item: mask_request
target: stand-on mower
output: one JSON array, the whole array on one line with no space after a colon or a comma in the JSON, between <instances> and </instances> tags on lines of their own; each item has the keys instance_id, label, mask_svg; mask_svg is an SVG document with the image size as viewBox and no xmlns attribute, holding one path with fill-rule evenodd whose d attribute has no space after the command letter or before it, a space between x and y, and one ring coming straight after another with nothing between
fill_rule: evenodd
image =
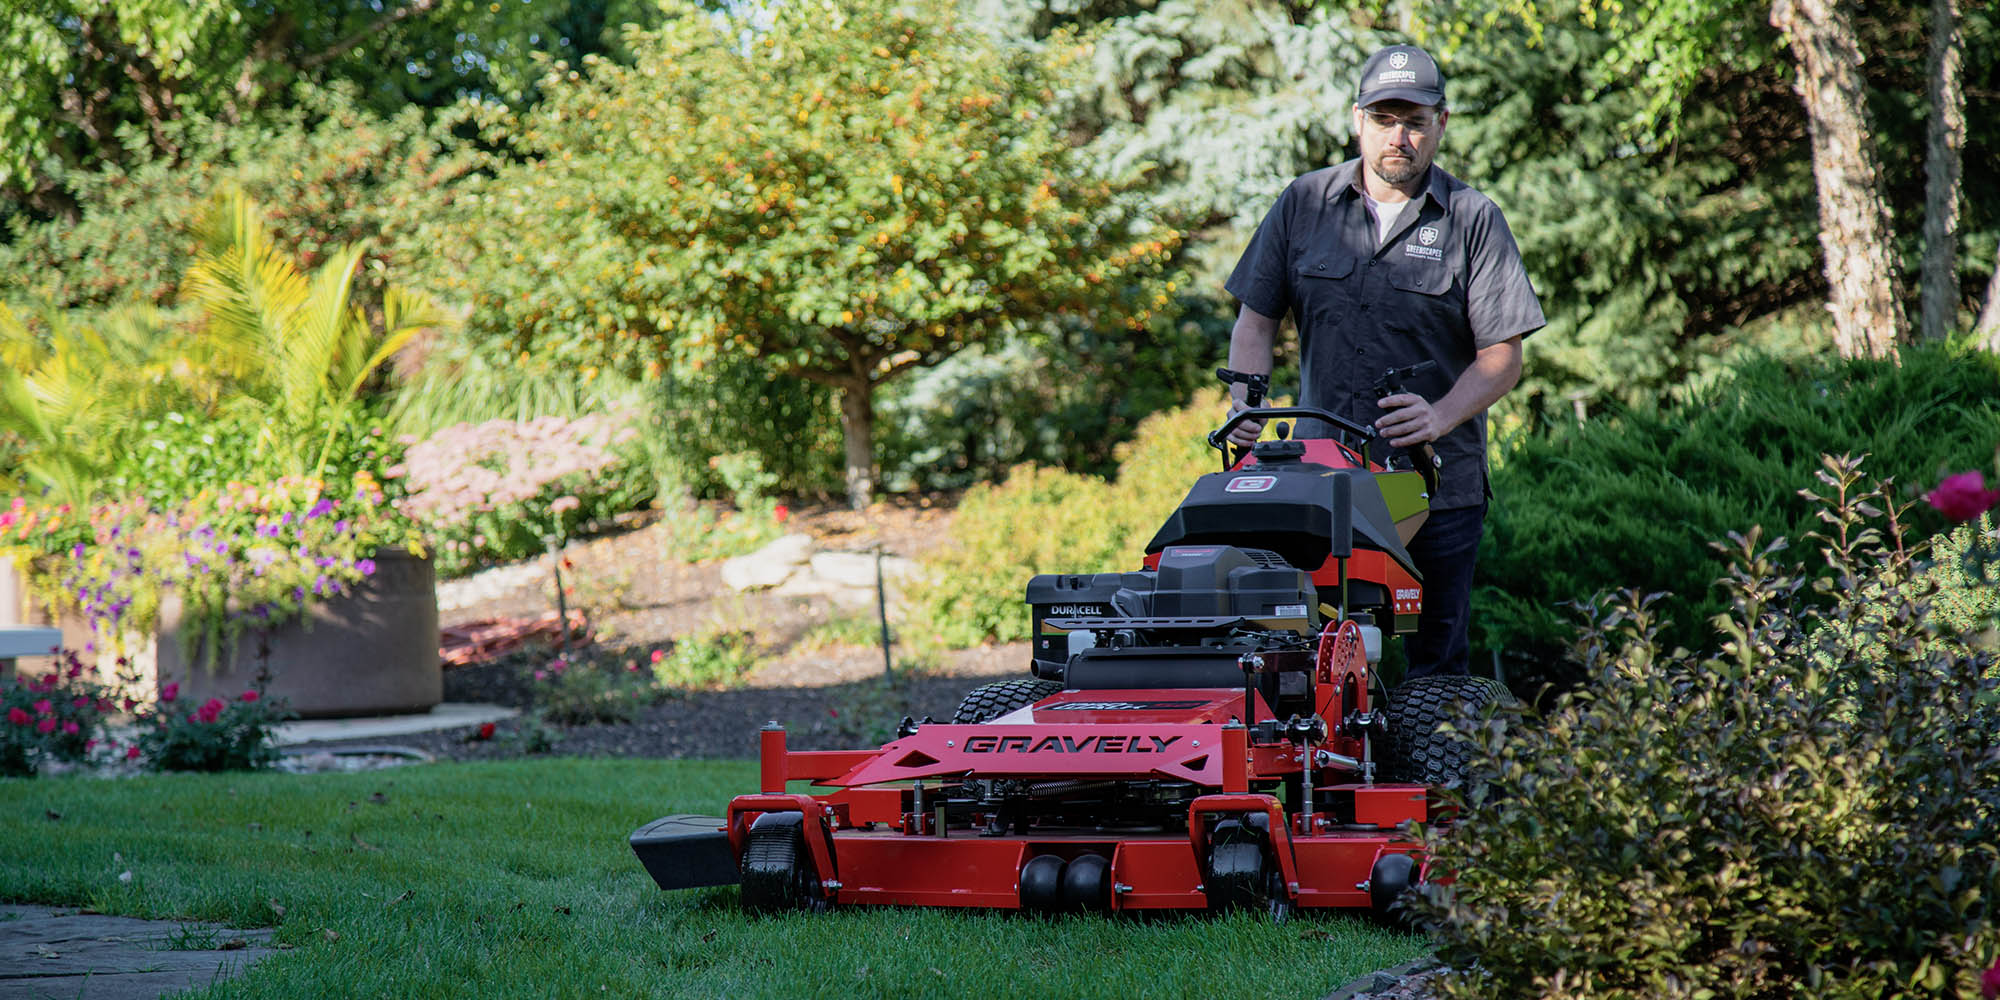
<instances>
[{"instance_id":1,"label":"stand-on mower","mask_svg":"<svg viewBox=\"0 0 2000 1000\"><path fill-rule=\"evenodd\" d=\"M971 690L949 723L904 721L895 740L874 750L792 752L776 723L761 731L761 789L732 800L724 817L666 816L631 834L630 845L663 890L739 883L744 906L765 911L877 904L1106 911L1253 907L1281 916L1295 907L1368 907L1382 913L1421 876L1421 860L1404 824L1429 818L1430 788L1464 776L1465 747L1435 732L1439 722L1509 696L1487 678L1429 676L1384 695L1375 671L1383 635L1416 629L1421 587L1404 545L1426 518L1434 468L1398 471L1368 457L1375 431L1318 408L1261 406L1262 378L1253 379L1251 403L1207 438L1223 455L1223 471L1203 475L1148 545L1140 571L1035 576L1026 588L1033 621L1032 675ZM1332 438L1265 440L1242 452L1225 439L1242 421L1312 419L1333 428ZM792 791L795 781L833 790L818 795Z\"/></svg>"}]
</instances>

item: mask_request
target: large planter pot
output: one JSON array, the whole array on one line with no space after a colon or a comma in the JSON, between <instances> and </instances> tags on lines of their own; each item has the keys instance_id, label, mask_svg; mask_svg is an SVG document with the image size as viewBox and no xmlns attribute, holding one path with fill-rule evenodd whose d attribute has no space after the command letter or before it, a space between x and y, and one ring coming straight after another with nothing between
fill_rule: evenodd
<instances>
[{"instance_id":1,"label":"large planter pot","mask_svg":"<svg viewBox=\"0 0 2000 1000\"><path fill-rule=\"evenodd\" d=\"M207 666L198 649L192 663L183 653L180 636L183 609L177 594L170 592L162 596L156 656L158 684L179 683L179 700L199 702L213 696L232 700L254 685L260 673L268 673L267 696L284 698L301 718L320 718L425 712L442 701L442 671L439 658L439 621L433 564L401 550L385 550L375 556L376 571L355 586L352 594L309 605L307 617L268 630L248 632Z\"/></svg>"}]
</instances>

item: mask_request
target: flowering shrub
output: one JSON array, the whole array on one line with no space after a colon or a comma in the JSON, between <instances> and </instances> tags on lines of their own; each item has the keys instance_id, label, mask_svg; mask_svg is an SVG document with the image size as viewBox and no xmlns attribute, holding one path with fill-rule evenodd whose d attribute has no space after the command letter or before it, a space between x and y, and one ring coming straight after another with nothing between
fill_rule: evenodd
<instances>
[{"instance_id":1,"label":"flowering shrub","mask_svg":"<svg viewBox=\"0 0 2000 1000\"><path fill-rule=\"evenodd\" d=\"M252 770L269 767L279 757L271 738L274 726L291 715L282 699L267 699L258 688L244 691L231 701L211 697L200 705L191 707L178 698L178 684L165 684L155 705L141 709L135 718L139 731L132 756L142 760L146 767L160 771L195 771Z\"/></svg>"},{"instance_id":2,"label":"flowering shrub","mask_svg":"<svg viewBox=\"0 0 2000 1000\"><path fill-rule=\"evenodd\" d=\"M520 559L541 552L552 540L566 537L580 525L632 509L651 493L647 477L628 475L629 458L621 448L635 437L636 414L621 412L570 419L544 417L529 421L496 420L450 427L423 441L409 443L404 462L385 471L385 477L403 481L406 495L396 503L401 513L423 525L435 540L438 573L445 576L464 575L484 562Z\"/></svg>"},{"instance_id":3,"label":"flowering shrub","mask_svg":"<svg viewBox=\"0 0 2000 1000\"><path fill-rule=\"evenodd\" d=\"M539 714L549 722L564 725L632 722L640 708L656 703L662 696L651 671L642 668L635 658L615 665L585 651L555 656L533 671L532 697Z\"/></svg>"},{"instance_id":4,"label":"flowering shrub","mask_svg":"<svg viewBox=\"0 0 2000 1000\"><path fill-rule=\"evenodd\" d=\"M97 626L100 635L153 626L163 588L174 587L183 602L180 637L191 660L198 649L207 663L249 629L270 627L298 618L310 601L341 595L376 570L372 555L383 547L402 546L422 552L414 525L396 513L371 474L361 471L344 493L333 493L322 480L290 476L262 485L230 483L163 510L141 501L100 506L88 516L89 542L77 541L66 552L37 564L36 585L54 605L76 608ZM69 525L61 510L24 518L22 523Z\"/></svg>"},{"instance_id":5,"label":"flowering shrub","mask_svg":"<svg viewBox=\"0 0 2000 1000\"><path fill-rule=\"evenodd\" d=\"M84 678L84 667L73 651L63 651L63 668L29 681L19 677L0 678L0 754L0 776L19 777L36 775L48 759L82 763L102 741L105 719L118 707L111 689Z\"/></svg>"},{"instance_id":6,"label":"flowering shrub","mask_svg":"<svg viewBox=\"0 0 2000 1000\"><path fill-rule=\"evenodd\" d=\"M1823 566L1785 565L1785 542L1735 534L1725 549L1734 559L1710 652L1663 645L1670 601L1632 591L1584 608L1590 621L1571 652L1596 683L1558 697L1548 714L1527 724L1477 721L1460 729L1482 750L1484 779L1459 791L1457 823L1425 832L1433 868L1452 877L1433 881L1417 901L1454 972L1434 984L1441 997L1970 997L2000 946L2000 681L1993 677L1994 651L1939 629L1921 547L1905 540L1909 507L1862 480L1856 460L1826 458L1815 500L1822 527L1809 538ZM1800 600L1810 590L1826 596L1824 607Z\"/></svg>"},{"instance_id":7,"label":"flowering shrub","mask_svg":"<svg viewBox=\"0 0 2000 1000\"><path fill-rule=\"evenodd\" d=\"M1987 490L1981 473L1975 470L1947 477L1933 490L1925 494L1926 501L1952 522L1961 523L1972 520L2000 505L2000 490Z\"/></svg>"}]
</instances>

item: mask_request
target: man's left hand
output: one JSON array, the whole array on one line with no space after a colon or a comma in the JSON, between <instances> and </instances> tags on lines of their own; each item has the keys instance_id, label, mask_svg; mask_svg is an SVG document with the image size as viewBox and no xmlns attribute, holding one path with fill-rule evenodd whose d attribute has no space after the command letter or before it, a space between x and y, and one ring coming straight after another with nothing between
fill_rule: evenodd
<instances>
[{"instance_id":1,"label":"man's left hand","mask_svg":"<svg viewBox=\"0 0 2000 1000\"><path fill-rule=\"evenodd\" d=\"M1395 447L1408 447L1437 440L1448 429L1429 401L1413 393L1399 393L1378 400L1377 406L1389 411L1375 422L1376 429Z\"/></svg>"}]
</instances>

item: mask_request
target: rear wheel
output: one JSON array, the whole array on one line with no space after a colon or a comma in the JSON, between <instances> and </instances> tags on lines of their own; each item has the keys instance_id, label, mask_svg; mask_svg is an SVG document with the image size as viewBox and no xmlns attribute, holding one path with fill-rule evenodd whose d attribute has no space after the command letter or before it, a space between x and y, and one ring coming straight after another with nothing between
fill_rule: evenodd
<instances>
[{"instance_id":1,"label":"rear wheel","mask_svg":"<svg viewBox=\"0 0 2000 1000\"><path fill-rule=\"evenodd\" d=\"M751 912L774 913L794 910L823 911L831 907L804 841L802 814L794 812L764 814L757 819L750 830L740 866L742 904Z\"/></svg>"},{"instance_id":2,"label":"rear wheel","mask_svg":"<svg viewBox=\"0 0 2000 1000\"><path fill-rule=\"evenodd\" d=\"M1392 693L1385 713L1389 731L1383 755L1384 777L1389 781L1452 787L1463 783L1467 775L1472 747L1461 737L1438 732L1440 724L1478 718L1482 713L1519 704L1505 686L1489 678L1458 675L1432 675L1407 682Z\"/></svg>"},{"instance_id":3,"label":"rear wheel","mask_svg":"<svg viewBox=\"0 0 2000 1000\"><path fill-rule=\"evenodd\" d=\"M1030 705L1062 690L1062 686L1059 682L1036 679L1017 679L986 684L972 690L965 695L951 721L955 724L987 722L1023 707Z\"/></svg>"}]
</instances>

